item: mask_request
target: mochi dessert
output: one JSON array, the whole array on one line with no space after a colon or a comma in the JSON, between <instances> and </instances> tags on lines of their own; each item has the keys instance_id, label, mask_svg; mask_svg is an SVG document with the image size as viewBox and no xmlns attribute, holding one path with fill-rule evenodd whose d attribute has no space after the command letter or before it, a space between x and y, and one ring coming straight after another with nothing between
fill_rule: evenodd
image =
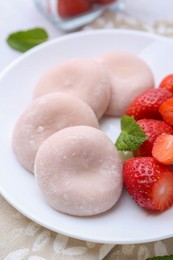
<instances>
[{"instance_id":1,"label":"mochi dessert","mask_svg":"<svg viewBox=\"0 0 173 260\"><path fill-rule=\"evenodd\" d=\"M36 154L41 144L51 135L63 128L76 125L88 125L94 127L99 128L98 121L92 109L83 101L77 97L72 95L58 92L51 94L42 96L34 101L25 112L21 115L16 124L13 134L13 149L18 160L26 169L32 172L34 171L34 163Z\"/></svg>"},{"instance_id":2,"label":"mochi dessert","mask_svg":"<svg viewBox=\"0 0 173 260\"><path fill-rule=\"evenodd\" d=\"M109 73L111 90L110 101L106 114L112 116L121 117L125 112L128 107L135 98L144 91L148 89L154 88L154 78L152 72L146 62L140 58L133 54L126 52L112 52L102 56L100 61L101 61L107 66Z\"/></svg>"},{"instance_id":3,"label":"mochi dessert","mask_svg":"<svg viewBox=\"0 0 173 260\"><path fill-rule=\"evenodd\" d=\"M36 156L35 165L35 175L36 181L42 193L44 198L49 205L58 211L72 215L79 216L89 216L101 213L111 208L118 200L122 191L122 163L119 154L111 140L101 131L95 128L87 126L76 126L63 129L48 138L40 147Z\"/></svg>"},{"instance_id":4,"label":"mochi dessert","mask_svg":"<svg viewBox=\"0 0 173 260\"><path fill-rule=\"evenodd\" d=\"M35 88L33 96L35 98L53 92L64 92L72 94L79 97L83 100L92 108L96 115L99 120L102 117L106 110L110 99L110 86L108 74L106 69L104 65L96 60L88 59L76 59L74 60L66 61L63 63L61 63L45 72L45 73L38 82Z\"/></svg>"}]
</instances>

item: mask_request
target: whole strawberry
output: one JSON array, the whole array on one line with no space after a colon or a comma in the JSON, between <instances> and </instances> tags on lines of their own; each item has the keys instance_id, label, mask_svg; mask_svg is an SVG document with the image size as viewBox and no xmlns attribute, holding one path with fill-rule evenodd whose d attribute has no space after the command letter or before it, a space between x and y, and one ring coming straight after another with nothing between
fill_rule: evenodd
<instances>
[{"instance_id":1,"label":"whole strawberry","mask_svg":"<svg viewBox=\"0 0 173 260\"><path fill-rule=\"evenodd\" d=\"M163 211L170 207L173 203L173 171L167 166L163 165L158 162L152 157L138 157L136 158L132 158L126 161L125 160L123 171L123 180L126 188L129 193L138 205L146 209L153 210Z\"/></svg>"},{"instance_id":2,"label":"whole strawberry","mask_svg":"<svg viewBox=\"0 0 173 260\"><path fill-rule=\"evenodd\" d=\"M144 132L147 137L147 140L143 142L143 143L134 153L135 156L152 156L152 151L153 145L157 137L163 133L173 134L173 131L172 127L163 121L159 120L151 119L144 118L146 119L141 119L136 122L140 125L140 126Z\"/></svg>"},{"instance_id":3,"label":"whole strawberry","mask_svg":"<svg viewBox=\"0 0 173 260\"><path fill-rule=\"evenodd\" d=\"M114 0L93 0L94 3L105 4L111 3L116 1Z\"/></svg>"},{"instance_id":4,"label":"whole strawberry","mask_svg":"<svg viewBox=\"0 0 173 260\"><path fill-rule=\"evenodd\" d=\"M59 0L58 3L58 13L60 17L64 18L68 18L79 15L90 10L91 10L92 6L91 1L87 0Z\"/></svg>"},{"instance_id":5,"label":"whole strawberry","mask_svg":"<svg viewBox=\"0 0 173 260\"><path fill-rule=\"evenodd\" d=\"M161 119L161 116L158 110L159 110L159 106L165 101L173 96L173 94L169 91L167 89L157 88L155 89L151 89L144 92L140 95L133 101L129 107L126 112L126 115L133 116L134 116L135 120L140 120L138 119L146 118Z\"/></svg>"}]
</instances>

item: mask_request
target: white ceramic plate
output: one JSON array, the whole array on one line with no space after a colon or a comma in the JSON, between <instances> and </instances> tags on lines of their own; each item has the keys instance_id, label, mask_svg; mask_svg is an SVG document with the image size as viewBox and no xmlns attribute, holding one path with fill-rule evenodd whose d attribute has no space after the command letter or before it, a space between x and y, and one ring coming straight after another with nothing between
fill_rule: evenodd
<instances>
[{"instance_id":1,"label":"white ceramic plate","mask_svg":"<svg viewBox=\"0 0 173 260\"><path fill-rule=\"evenodd\" d=\"M72 58L85 57L95 57L104 53L116 50L120 50L129 51L142 57L151 66L156 80L156 85L167 74L173 72L173 42L167 39L139 32L118 30L103 30L72 34L49 42L38 47L28 52L6 69L0 76L0 121L1 119L0 144L0 190L2 194L12 205L26 216L45 227L54 231L76 238L98 242L111 243L136 243L147 242L170 237L173 235L173 207L161 214L154 214L142 209L135 204L128 194L124 191L118 203L109 211L103 214L92 217L76 217L70 216L57 212L48 206L44 201L36 185L33 175L28 172L19 165L14 156L11 145L11 138L14 125L18 117L30 103L34 86L35 83L43 72L56 63ZM102 128L114 142L119 132L119 121L115 119L102 120Z\"/></svg>"}]
</instances>

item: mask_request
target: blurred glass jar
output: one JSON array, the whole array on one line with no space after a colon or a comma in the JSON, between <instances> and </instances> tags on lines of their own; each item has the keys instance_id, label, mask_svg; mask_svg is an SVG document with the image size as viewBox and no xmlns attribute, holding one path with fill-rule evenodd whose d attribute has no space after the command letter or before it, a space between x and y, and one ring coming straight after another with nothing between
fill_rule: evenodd
<instances>
[{"instance_id":1,"label":"blurred glass jar","mask_svg":"<svg viewBox=\"0 0 173 260\"><path fill-rule=\"evenodd\" d=\"M44 0L34 0L36 5L43 15L47 18L55 25L60 29L64 31L72 31L78 29L83 26L91 22L101 15L107 10L118 11L123 9L124 7L124 0L85 0L88 1L88 6L83 6L79 11L79 7L78 5L75 11L74 9L75 5L75 1L80 2L77 0L58 0ZM68 12L67 10L64 10L65 2L71 2L70 4L71 6L73 1L73 7L69 13ZM79 15L75 15L76 13L80 13ZM59 2L62 1L61 3Z\"/></svg>"}]
</instances>

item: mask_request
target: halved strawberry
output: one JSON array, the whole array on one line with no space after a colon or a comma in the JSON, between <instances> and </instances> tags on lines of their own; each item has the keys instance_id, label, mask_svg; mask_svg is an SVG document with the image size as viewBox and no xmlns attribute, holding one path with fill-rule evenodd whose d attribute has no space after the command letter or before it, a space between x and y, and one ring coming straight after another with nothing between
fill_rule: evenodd
<instances>
[{"instance_id":1,"label":"halved strawberry","mask_svg":"<svg viewBox=\"0 0 173 260\"><path fill-rule=\"evenodd\" d=\"M173 98L170 98L168 99L160 105L159 110L160 113L164 121L172 126L173 126Z\"/></svg>"},{"instance_id":2,"label":"halved strawberry","mask_svg":"<svg viewBox=\"0 0 173 260\"><path fill-rule=\"evenodd\" d=\"M166 77L164 77L159 86L159 88L163 88L168 90L173 93L173 74L171 74L167 75Z\"/></svg>"},{"instance_id":3,"label":"halved strawberry","mask_svg":"<svg viewBox=\"0 0 173 260\"><path fill-rule=\"evenodd\" d=\"M155 88L157 89L151 89L144 92L140 95L133 101L129 107L126 112L126 115L133 116L134 116L135 120L138 120L144 118L148 118L159 119L161 118L160 114L158 110L160 105L165 101L173 96L173 94L169 91L165 89L159 88Z\"/></svg>"},{"instance_id":4,"label":"halved strawberry","mask_svg":"<svg viewBox=\"0 0 173 260\"><path fill-rule=\"evenodd\" d=\"M148 119L144 118L146 119L141 119L136 122L139 124L146 135L147 136L147 140L143 142L143 143L134 153L135 156L152 156L152 151L153 145L157 137L163 133L173 134L173 130L171 126L165 123L164 121L152 119Z\"/></svg>"},{"instance_id":5,"label":"halved strawberry","mask_svg":"<svg viewBox=\"0 0 173 260\"><path fill-rule=\"evenodd\" d=\"M163 211L170 207L173 203L173 171L167 166L160 164L157 160L152 157L138 157L136 158L132 158L126 161L125 160L123 171L123 178L125 186L132 197L138 205L146 209L154 210Z\"/></svg>"},{"instance_id":6,"label":"halved strawberry","mask_svg":"<svg viewBox=\"0 0 173 260\"><path fill-rule=\"evenodd\" d=\"M156 139L153 145L152 153L153 157L159 161L161 163L166 164L164 165L169 165L173 164L173 135L164 133L160 135L156 138Z\"/></svg>"},{"instance_id":7,"label":"halved strawberry","mask_svg":"<svg viewBox=\"0 0 173 260\"><path fill-rule=\"evenodd\" d=\"M92 9L92 4L90 0L59 0L58 3L58 13L60 17L64 18L68 18L79 15Z\"/></svg>"}]
</instances>

